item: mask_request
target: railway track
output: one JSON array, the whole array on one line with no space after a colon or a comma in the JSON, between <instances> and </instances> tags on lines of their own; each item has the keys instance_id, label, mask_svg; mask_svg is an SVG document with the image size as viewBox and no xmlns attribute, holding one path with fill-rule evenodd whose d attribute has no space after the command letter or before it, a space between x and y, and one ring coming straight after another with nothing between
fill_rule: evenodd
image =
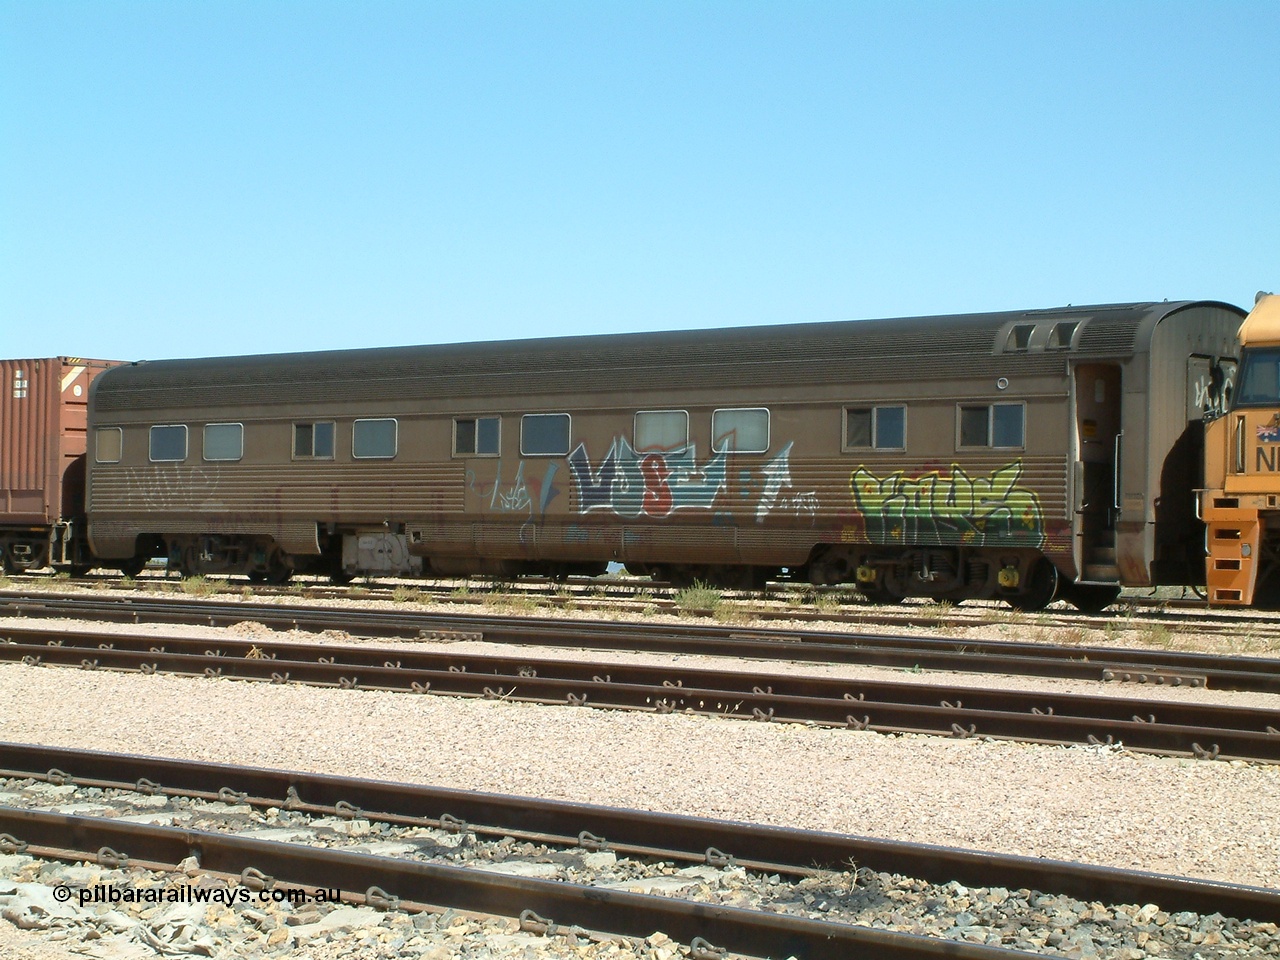
<instances>
[{"instance_id":1,"label":"railway track","mask_svg":"<svg viewBox=\"0 0 1280 960\"><path fill-rule=\"evenodd\" d=\"M773 585L761 591L721 591L724 602L739 605L755 619L844 623L868 626L934 628L945 625L976 626L1006 622L1015 624L1033 619L1036 627L1070 629L1106 627L1115 634L1138 633L1158 628L1177 630L1190 627L1200 634L1230 637L1280 638L1280 624L1272 613L1261 611L1213 611L1200 599L1162 599L1128 596L1100 615L1053 607L1037 614L1020 613L999 605L917 602L891 606L871 604L848 588ZM345 586L301 579L287 587L212 579L203 584L216 595L236 596L249 589L254 597L400 601L410 598L468 607L491 602L525 602L552 609L589 609L596 607L640 611L674 611L680 608L678 588L661 582L576 577L560 583L534 576L517 581L467 582L408 581L388 585L377 581ZM96 575L89 582L98 589L134 592L142 588L180 590L181 581L158 576L133 579ZM53 582L46 575L11 576L13 583L46 586Z\"/></svg>"},{"instance_id":2,"label":"railway track","mask_svg":"<svg viewBox=\"0 0 1280 960\"><path fill-rule=\"evenodd\" d=\"M1057 744L1121 744L1132 750L1199 757L1280 762L1280 711L1172 701L985 689L967 686L837 679L709 669L402 650L332 643L142 636L8 628L0 631L0 660L38 666L60 666L312 684L351 689L370 689L667 713L682 712L760 721L796 722L888 733L914 733L963 737L978 736Z\"/></svg>"},{"instance_id":3,"label":"railway track","mask_svg":"<svg viewBox=\"0 0 1280 960\"><path fill-rule=\"evenodd\" d=\"M1280 915L1280 891L1052 861L790 829L314 774L0 743L0 841L6 852L99 864L99 871L131 883L128 868L167 871L162 883L189 883L202 874L261 889L274 885L340 889L352 900L388 909L459 909L518 918L525 929L547 934L582 929L641 939L657 930L689 946L690 957L708 960L730 953L765 957L1008 960L1047 942L1062 944L1067 923L1072 937L1097 938L1103 949L1148 929L1144 918L1163 917L1153 929L1176 945L1203 942L1208 934L1236 945L1271 943ZM376 824L378 844L352 839L354 823ZM112 804L135 804L141 796L149 813L122 819ZM924 917L935 936L906 933L890 927L919 926ZM965 897L954 917L937 917L957 893ZM263 821L290 840L264 839ZM609 878L623 868L634 878L617 884Z\"/></svg>"},{"instance_id":4,"label":"railway track","mask_svg":"<svg viewBox=\"0 0 1280 960\"><path fill-rule=\"evenodd\" d=\"M98 596L4 591L0 593L0 616L35 617L75 617L127 623L175 623L227 626L250 619L276 629L313 631L336 630L367 637L451 640L475 639L494 643L708 655L755 659L858 664L913 670L942 670L1090 680L1121 684L1209 686L1214 689L1280 693L1280 659L1096 646L1066 646L1027 641L966 639L869 633L747 629L727 625L649 624L526 617L459 616L410 611L340 608L241 601Z\"/></svg>"}]
</instances>

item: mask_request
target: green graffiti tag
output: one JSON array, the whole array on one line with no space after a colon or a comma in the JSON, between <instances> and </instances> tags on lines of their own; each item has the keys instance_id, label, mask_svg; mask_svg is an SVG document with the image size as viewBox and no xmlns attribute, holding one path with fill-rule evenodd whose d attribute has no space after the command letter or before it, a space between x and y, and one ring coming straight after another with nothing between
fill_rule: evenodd
<instances>
[{"instance_id":1,"label":"green graffiti tag","mask_svg":"<svg viewBox=\"0 0 1280 960\"><path fill-rule=\"evenodd\" d=\"M986 477L971 477L959 464L952 464L949 475L940 470L919 476L905 476L899 472L880 479L861 466L851 475L851 492L865 523L866 536L871 543L947 545L1039 547L1045 542L1044 520L1038 497L1032 490L1017 485L1024 471L1020 460L999 467Z\"/></svg>"}]
</instances>

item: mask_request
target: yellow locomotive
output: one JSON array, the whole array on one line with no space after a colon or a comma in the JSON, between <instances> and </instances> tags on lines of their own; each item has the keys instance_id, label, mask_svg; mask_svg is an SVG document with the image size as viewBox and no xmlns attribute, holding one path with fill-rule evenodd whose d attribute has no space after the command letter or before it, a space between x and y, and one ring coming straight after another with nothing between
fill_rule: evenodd
<instances>
[{"instance_id":1,"label":"yellow locomotive","mask_svg":"<svg viewBox=\"0 0 1280 960\"><path fill-rule=\"evenodd\" d=\"M1206 580L1209 604L1227 606L1276 606L1280 601L1280 295L1259 293L1254 308L1242 324L1238 336L1241 349L1240 367L1227 414L1207 426L1205 440L1205 489L1200 492L1202 513L1206 526Z\"/></svg>"}]
</instances>

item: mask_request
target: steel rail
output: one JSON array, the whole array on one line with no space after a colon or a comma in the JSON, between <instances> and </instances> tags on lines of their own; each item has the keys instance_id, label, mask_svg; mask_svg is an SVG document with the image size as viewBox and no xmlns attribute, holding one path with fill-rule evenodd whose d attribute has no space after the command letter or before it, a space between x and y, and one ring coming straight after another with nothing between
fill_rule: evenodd
<instances>
[{"instance_id":1,"label":"steel rail","mask_svg":"<svg viewBox=\"0 0 1280 960\"><path fill-rule=\"evenodd\" d=\"M1130 749L1202 757L1280 762L1280 711L1198 704L1145 703L1125 699L816 678L605 663L561 662L397 652L326 644L256 644L245 641L209 641L85 634L53 634L27 631L21 642L0 642L0 661L261 680L332 686L642 710L664 713L685 712L745 719L805 722L879 732L904 732L963 737L987 736L1044 743L1122 743Z\"/></svg>"},{"instance_id":2,"label":"steel rail","mask_svg":"<svg viewBox=\"0 0 1280 960\"><path fill-rule=\"evenodd\" d=\"M953 881L972 887L1004 886L1115 904L1156 904L1168 912L1185 911L1280 923L1280 890L1026 857L789 828L330 775L0 742L0 776L226 799L258 805L337 812L346 804L354 805L364 817L450 829L559 839L566 846L641 852L669 859L706 862L710 853L767 872L807 873L816 870L848 870L853 866L943 884Z\"/></svg>"},{"instance_id":3,"label":"steel rail","mask_svg":"<svg viewBox=\"0 0 1280 960\"><path fill-rule=\"evenodd\" d=\"M570 576L567 581L552 581L547 577L527 576L515 581L482 582L465 596L456 596L457 585L470 582L464 578L454 583L411 581L414 592L431 595L436 602L463 604L484 603L487 597L506 595L534 596L554 606L582 603L655 605L668 610L674 607L677 588L663 581L623 581ZM1036 616L1038 625L1074 626L1103 620L1123 630L1143 629L1153 623L1190 624L1217 634L1262 628L1274 633L1275 619L1257 611L1242 611L1229 615L1212 610L1204 600L1130 597L1118 602L1118 612L1093 614L1076 611L1048 610ZM752 615L764 620L777 619L827 621L894 626L936 627L944 617L914 605L895 607L861 601L838 609L791 608L785 609L752 609ZM292 586L252 585L253 593L258 597L302 595L308 599L356 599L351 587L298 579ZM726 600L795 599L786 595L799 584L783 583L757 591L723 590ZM113 590L137 590L140 585L174 583L166 577L131 580L97 574L80 579ZM406 589L403 582L392 585L364 582L358 587L359 599L392 600L397 589ZM951 607L945 616L962 622L975 619L990 608L967 607L961 610ZM229 579L218 584L219 594L239 594L244 583ZM11 575L14 582L49 582L49 574ZM850 587L814 587L815 595L841 595ZM565 597L565 589L575 592Z\"/></svg>"},{"instance_id":4,"label":"steel rail","mask_svg":"<svg viewBox=\"0 0 1280 960\"><path fill-rule=\"evenodd\" d=\"M529 928L531 910L539 929L550 933L552 926L571 926L633 937L647 937L657 928L682 943L699 942L702 956L718 956L723 951L759 957L791 956L808 960L844 960L851 955L876 960L1011 960L1038 956L1029 953L852 925L557 881L513 877L452 866L169 827L0 807L0 829L20 840L28 853L75 861L90 860L110 867L121 854L153 867L173 869L185 858L195 856L204 870L230 875L258 870L273 883L366 891L366 901L386 894L413 903L521 918L522 927Z\"/></svg>"},{"instance_id":5,"label":"steel rail","mask_svg":"<svg viewBox=\"0 0 1280 960\"><path fill-rule=\"evenodd\" d=\"M642 624L527 617L466 617L427 613L183 599L161 601L133 598L87 598L82 595L22 595L0 592L0 616L85 616L121 622L173 622L223 627L250 619L278 629L339 630L368 637L474 639L497 643L696 654L994 673L1095 680L1122 681L1208 685L1216 689L1280 693L1280 659L1086 646L1060 646L1022 641L901 636L884 634L752 629L674 624Z\"/></svg>"},{"instance_id":6,"label":"steel rail","mask_svg":"<svg viewBox=\"0 0 1280 960\"><path fill-rule=\"evenodd\" d=\"M395 647L255 639L143 636L76 631L0 628L0 643L65 647L89 651L114 649L152 653L200 654L222 658L309 661L354 667L379 667L485 675L515 681L537 678L539 668L558 679L670 687L678 694L683 686L720 692L853 700L870 703L914 704L959 709L965 702L972 709L1185 725L1280 735L1280 712L1266 709L1037 691L998 690L969 686L802 676L772 673L609 662L585 662L401 649Z\"/></svg>"}]
</instances>

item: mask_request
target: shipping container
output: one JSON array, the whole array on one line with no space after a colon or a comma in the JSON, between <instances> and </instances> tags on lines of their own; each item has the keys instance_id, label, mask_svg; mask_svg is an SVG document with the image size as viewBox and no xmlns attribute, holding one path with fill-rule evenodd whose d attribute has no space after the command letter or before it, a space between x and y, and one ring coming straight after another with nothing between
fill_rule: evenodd
<instances>
[{"instance_id":1,"label":"shipping container","mask_svg":"<svg viewBox=\"0 0 1280 960\"><path fill-rule=\"evenodd\" d=\"M84 538L84 496L87 406L91 381L115 362L59 357L54 358L0 361L0 559L8 572L53 565L86 566L88 554Z\"/></svg>"}]
</instances>

